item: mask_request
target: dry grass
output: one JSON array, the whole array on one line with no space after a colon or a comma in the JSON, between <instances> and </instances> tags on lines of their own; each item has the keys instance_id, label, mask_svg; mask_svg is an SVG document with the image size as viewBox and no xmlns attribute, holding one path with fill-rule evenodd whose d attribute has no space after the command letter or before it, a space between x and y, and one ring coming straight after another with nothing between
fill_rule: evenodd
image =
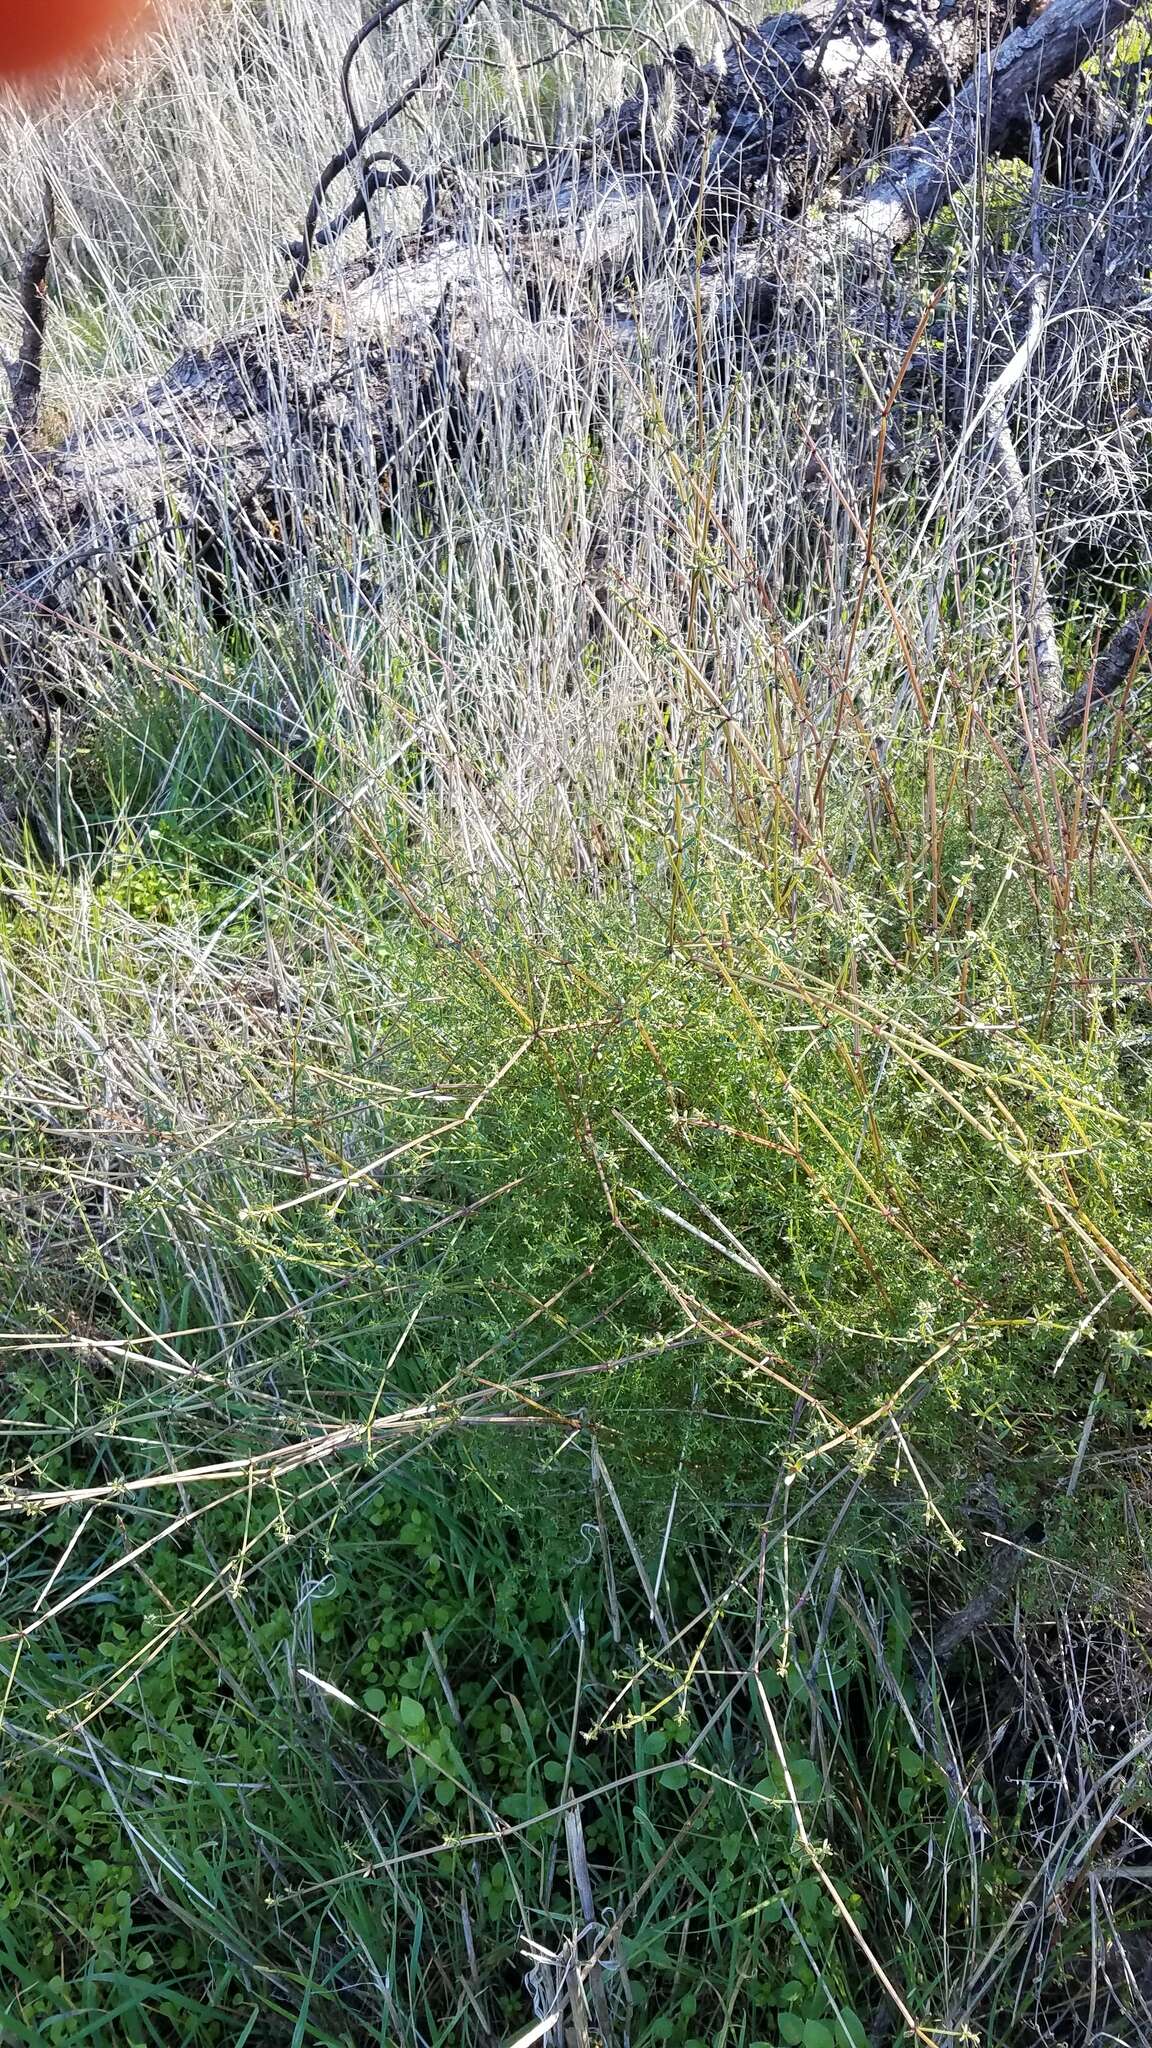
<instances>
[{"instance_id":1,"label":"dry grass","mask_svg":"<svg viewBox=\"0 0 1152 2048\"><path fill-rule=\"evenodd\" d=\"M576 349L528 416L502 413L483 446L436 454L434 512L373 526L329 495L287 601L237 585L223 624L173 557L156 560L146 632L116 631L95 600L75 626L69 689L35 795L39 842L9 840L0 872L0 1257L6 1287L3 1710L14 1761L0 1859L12 1904L0 1924L4 2038L37 2044L574 2042L859 2048L868 2040L1139 2041L1147 2031L1146 1379L1150 1302L1146 749L1139 705L1061 756L1027 740L1032 660L984 400L1033 316L1037 246L1051 267L1042 325L1010 409L1071 687L1152 553L1147 315L1149 132L1135 123L1119 166L1095 162L1081 194L981 186L892 279L788 306L772 377L713 353L699 394L658 357L622 372L611 418L581 417ZM48 396L70 416L99 408L112 381L159 369L193 326L214 330L271 304L313 175L342 129L332 54L352 15L236 3L166 25L114 80L4 115L10 258L47 172L62 220ZM403 130L419 158L461 150L490 101L532 124L584 124L636 53L623 34L534 70L549 24L483 15ZM435 26L407 12L364 74L366 100L411 71ZM691 13L640 26L709 40Z\"/></svg>"}]
</instances>

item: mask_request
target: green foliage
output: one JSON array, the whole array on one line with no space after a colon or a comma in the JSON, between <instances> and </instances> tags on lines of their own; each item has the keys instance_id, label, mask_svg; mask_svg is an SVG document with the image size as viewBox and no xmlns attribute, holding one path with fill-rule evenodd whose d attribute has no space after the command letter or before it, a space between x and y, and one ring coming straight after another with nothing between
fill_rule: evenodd
<instances>
[{"instance_id":1,"label":"green foliage","mask_svg":"<svg viewBox=\"0 0 1152 2048\"><path fill-rule=\"evenodd\" d=\"M509 2044L555 2009L574 2040L656 2048L863 2048L902 2002L932 2040L1070 2040L1142 1910L1124 1879L1101 1914L1099 1860L1128 1853L1147 1798L1146 1541L1139 1510L1152 1338L1152 1116L1147 768L1132 735L1088 761L1023 746L1009 549L968 550L964 484L926 517L910 445L907 495L884 493L863 572L848 490L869 501L875 424L845 372L837 502L815 539L776 514L800 492L794 454L829 426L782 349L779 388L749 394L733 372L719 420L647 376L621 470L602 434L552 421L537 470L513 441L494 484L462 457L440 504L361 525L327 505L291 593L256 591L236 562L140 561L132 624L75 649L77 708L36 789L55 858L6 844L0 880L0 1282L3 1292L5 1582L0 1590L0 2037L40 2048ZM1017 345L954 213L891 289L958 276L940 320ZM140 342L105 284L73 308L61 345L76 359L118 360ZM1018 1561L1011 1636L997 1605L935 1666L930 1648L994 1577L1001 1551ZM981 248L1020 242L1024 185L1012 170L983 183ZM1082 569L1064 651L1070 686L1098 636L1101 581ZM197 225L165 173L150 225L166 276ZM574 59L548 56L524 112L561 128ZM474 63L457 100L486 129L499 83ZM267 58L264 20L229 10L250 41L244 78ZM889 381L905 306L861 380ZM1107 602L1143 569L1113 547ZM637 560L600 569L617 527Z\"/></svg>"},{"instance_id":2,"label":"green foliage","mask_svg":"<svg viewBox=\"0 0 1152 2048\"><path fill-rule=\"evenodd\" d=\"M52 1219L41 1257L8 1225L10 1498L53 1497L21 1523L7 1586L6 1717L15 1746L0 1837L5 2025L14 2040L120 2042L339 2041L511 2037L526 2021L527 1942L555 1955L582 1919L573 1812L609 1940L604 1994L639 2042L860 2043L875 1996L848 1919L931 2011L963 1929L1003 1930L1028 1880L1022 1825L989 1775L968 1786L983 1852L956 1858L963 1817L925 1731L906 1578L947 1564L976 1469L1017 1525L1040 1512L1071 1465L1098 1374L1095 1447L1123 1442L1144 1410L1149 1324L1134 1277L1152 1265L1148 1074L1126 1054L1133 1012L1117 1006L1141 912L1130 865L1100 861L1074 912L1049 900L1027 846L1005 849L991 784L983 825L941 840L934 893L899 897L878 862L834 905L801 863L782 887L698 846L670 867L658 832L634 840L631 900L550 886L546 928L498 891L482 901L408 869L429 911L402 919L347 866L335 892L245 843L261 882L258 923L205 877L216 824L186 844L167 787L147 839L107 847L91 887L11 873L6 898L8 1068L27 1077L5 1108L27 1216ZM1050 1555L1105 1558L1122 1525L1101 1464L1072 1511L1048 1518ZM782 1468L816 1578L797 1611L767 1498ZM149 1084L92 1124L104 1043ZM752 1567L761 1526L774 1531L766 1594ZM80 1024L98 990L103 1038ZM855 1600L826 1604L847 1571ZM1000 831L996 866L974 849ZM1059 964L1074 925L1076 973Z\"/></svg>"}]
</instances>

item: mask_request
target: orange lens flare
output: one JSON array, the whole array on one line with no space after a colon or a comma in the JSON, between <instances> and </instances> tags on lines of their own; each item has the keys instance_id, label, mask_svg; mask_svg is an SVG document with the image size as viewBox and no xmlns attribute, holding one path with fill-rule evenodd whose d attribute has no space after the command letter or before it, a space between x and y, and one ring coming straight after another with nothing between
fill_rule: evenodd
<instances>
[{"instance_id":1,"label":"orange lens flare","mask_svg":"<svg viewBox=\"0 0 1152 2048\"><path fill-rule=\"evenodd\" d=\"M11 79L33 78L83 62L120 37L142 14L141 0L0 0L0 77Z\"/></svg>"}]
</instances>

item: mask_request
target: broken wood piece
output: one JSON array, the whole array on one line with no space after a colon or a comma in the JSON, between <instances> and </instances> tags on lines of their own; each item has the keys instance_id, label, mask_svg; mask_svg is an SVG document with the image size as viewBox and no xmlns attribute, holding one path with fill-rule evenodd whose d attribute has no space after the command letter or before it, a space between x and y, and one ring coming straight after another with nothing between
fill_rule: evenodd
<instances>
[{"instance_id":1,"label":"broken wood piece","mask_svg":"<svg viewBox=\"0 0 1152 2048\"><path fill-rule=\"evenodd\" d=\"M18 289L22 325L16 362L9 369L12 398L11 418L4 445L4 456L11 458L24 446L38 419L42 385L42 363L47 320L47 277L55 225L55 204L50 184L46 184L43 196L40 232L24 258Z\"/></svg>"},{"instance_id":2,"label":"broken wood piece","mask_svg":"<svg viewBox=\"0 0 1152 2048\"><path fill-rule=\"evenodd\" d=\"M1096 710L1123 696L1152 649L1152 599L1151 595L1124 621L1097 659L1087 683L1066 700L1057 715L1054 728L1057 738L1066 739L1073 736Z\"/></svg>"}]
</instances>

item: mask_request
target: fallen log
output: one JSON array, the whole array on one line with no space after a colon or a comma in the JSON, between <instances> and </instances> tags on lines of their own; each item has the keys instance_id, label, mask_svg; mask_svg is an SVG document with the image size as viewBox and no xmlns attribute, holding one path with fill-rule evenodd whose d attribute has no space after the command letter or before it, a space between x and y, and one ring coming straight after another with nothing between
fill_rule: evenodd
<instances>
[{"instance_id":1,"label":"fallen log","mask_svg":"<svg viewBox=\"0 0 1152 2048\"><path fill-rule=\"evenodd\" d=\"M0 471L0 628L8 673L39 677L44 631L70 616L87 584L116 579L158 538L174 535L197 562L218 568L290 548L338 483L398 505L474 445L486 418L503 422L571 389L573 409L606 408L633 374L641 336L669 332L668 306L711 304L720 324L764 341L773 314L771 220L797 210L815 181L877 140L891 144L866 188L793 231L813 245L889 250L923 225L973 171L983 146L1005 147L1029 126L1042 97L1134 9L1134 0L1053 0L1038 21L1012 28L1013 12L991 15L1008 34L995 56L980 55L989 14L976 0L942 0L912 9L899 0L811 0L739 37L717 73L683 50L644 73L638 93L601 120L588 143L491 190L464 211L460 193L428 185L435 202L415 237L340 271L247 330L182 354L156 383L121 399L56 449L27 450ZM332 180L326 171L312 208L306 254L321 241L317 226ZM370 126L359 123L343 169L359 162ZM756 238L732 245L742 209L756 221ZM711 224L701 269L696 244L705 210ZM975 62L978 75L958 92L953 89ZM928 117L908 142L893 140Z\"/></svg>"}]
</instances>

